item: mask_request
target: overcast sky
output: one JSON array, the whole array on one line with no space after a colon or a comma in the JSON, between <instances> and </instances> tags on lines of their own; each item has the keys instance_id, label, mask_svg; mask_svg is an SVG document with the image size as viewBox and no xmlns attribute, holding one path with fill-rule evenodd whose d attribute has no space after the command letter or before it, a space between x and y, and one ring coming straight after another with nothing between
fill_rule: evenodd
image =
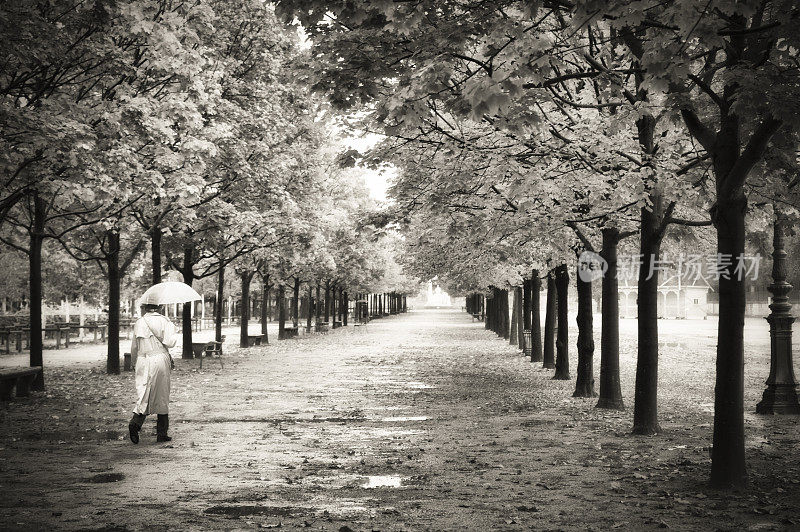
<instances>
[{"instance_id":1,"label":"overcast sky","mask_svg":"<svg viewBox=\"0 0 800 532\"><path fill-rule=\"evenodd\" d=\"M375 170L367 169L363 169L363 177L372 197L379 201L387 201L387 190L395 174L395 170L391 170L379 172ZM376 134L370 134L363 136L357 136L351 135L343 137L343 143L347 149L355 149L362 153L368 150L381 140L381 136Z\"/></svg>"}]
</instances>

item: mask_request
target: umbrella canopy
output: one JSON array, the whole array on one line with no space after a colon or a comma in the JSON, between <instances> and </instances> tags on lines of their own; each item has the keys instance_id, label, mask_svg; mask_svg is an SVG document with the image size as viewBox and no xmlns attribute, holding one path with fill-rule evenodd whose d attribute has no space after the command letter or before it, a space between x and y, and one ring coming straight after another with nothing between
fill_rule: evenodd
<instances>
[{"instance_id":1,"label":"umbrella canopy","mask_svg":"<svg viewBox=\"0 0 800 532\"><path fill-rule=\"evenodd\" d=\"M202 299L201 295L188 285L182 282L168 281L151 286L140 298L140 304L164 305L165 304L185 303Z\"/></svg>"}]
</instances>

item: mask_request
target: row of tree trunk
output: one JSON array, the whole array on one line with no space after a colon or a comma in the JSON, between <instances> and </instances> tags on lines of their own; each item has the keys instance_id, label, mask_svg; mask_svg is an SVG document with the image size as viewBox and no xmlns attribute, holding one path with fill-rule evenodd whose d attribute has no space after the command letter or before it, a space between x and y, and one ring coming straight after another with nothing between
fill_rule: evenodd
<instances>
[{"instance_id":1,"label":"row of tree trunk","mask_svg":"<svg viewBox=\"0 0 800 532\"><path fill-rule=\"evenodd\" d=\"M369 314L370 318L378 318L387 315L402 313L407 312L407 295L395 292L381 293L367 295L363 298L367 301Z\"/></svg>"},{"instance_id":2,"label":"row of tree trunk","mask_svg":"<svg viewBox=\"0 0 800 532\"><path fill-rule=\"evenodd\" d=\"M533 363L541 363L543 368L555 370L553 379L570 380L568 313L568 298L569 276L567 264L561 264L546 274L546 297L544 331L541 326L540 298L542 279L538 270L533 270L521 287L506 288L490 287L488 296L476 293L468 295L466 299L466 312L484 319L486 329L491 330L522 350ZM609 264L609 271L603 278L600 391L597 408L623 409L619 370L619 316L616 269L616 246L618 235L604 233L604 245L602 255ZM592 280L579 272L576 277L577 293L578 359L576 385L573 397L595 397L593 317Z\"/></svg>"}]
</instances>

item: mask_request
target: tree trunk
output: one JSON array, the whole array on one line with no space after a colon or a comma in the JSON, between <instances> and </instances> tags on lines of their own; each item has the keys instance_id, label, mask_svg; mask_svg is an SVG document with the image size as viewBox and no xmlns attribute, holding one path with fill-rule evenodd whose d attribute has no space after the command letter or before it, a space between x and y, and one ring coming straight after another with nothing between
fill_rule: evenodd
<instances>
[{"instance_id":1,"label":"tree trunk","mask_svg":"<svg viewBox=\"0 0 800 532\"><path fill-rule=\"evenodd\" d=\"M292 306L292 315L293 327L299 328L299 298L300 286L301 282L299 278L295 277L293 289Z\"/></svg>"},{"instance_id":2,"label":"tree trunk","mask_svg":"<svg viewBox=\"0 0 800 532\"><path fill-rule=\"evenodd\" d=\"M653 194L653 211L641 208L641 236L640 240L641 264L639 273L637 306L638 314L638 349L636 373L633 433L647 435L659 433L661 429L658 422L657 393L658 371L658 272L652 269L656 266L652 261L660 259L660 246L661 242L658 231L661 220L661 211L662 201L660 195Z\"/></svg>"},{"instance_id":3,"label":"tree trunk","mask_svg":"<svg viewBox=\"0 0 800 532\"><path fill-rule=\"evenodd\" d=\"M316 286L315 315L315 324L318 325L321 321L321 314L322 310L321 299L321 288L320 283L318 280Z\"/></svg>"},{"instance_id":4,"label":"tree trunk","mask_svg":"<svg viewBox=\"0 0 800 532\"><path fill-rule=\"evenodd\" d=\"M267 343L268 327L268 312L270 295L269 282L269 276L268 274L262 277L262 295L261 318L261 332L264 337L263 343Z\"/></svg>"},{"instance_id":5,"label":"tree trunk","mask_svg":"<svg viewBox=\"0 0 800 532\"><path fill-rule=\"evenodd\" d=\"M495 289L495 296L493 299L493 318L492 329L498 336L502 336L502 327L501 308L501 304L502 294L500 289Z\"/></svg>"},{"instance_id":6,"label":"tree trunk","mask_svg":"<svg viewBox=\"0 0 800 532\"><path fill-rule=\"evenodd\" d=\"M325 290L325 295L324 318L324 322L330 323L330 316L331 308L330 301L331 297L330 288L330 281L326 281Z\"/></svg>"},{"instance_id":7,"label":"tree trunk","mask_svg":"<svg viewBox=\"0 0 800 532\"><path fill-rule=\"evenodd\" d=\"M150 232L151 240L151 251L152 273L152 283L155 284L162 282L161 248L161 244L163 235L160 227L153 227Z\"/></svg>"},{"instance_id":8,"label":"tree trunk","mask_svg":"<svg viewBox=\"0 0 800 532\"><path fill-rule=\"evenodd\" d=\"M121 280L119 261L120 247L120 235L118 231L112 229L107 231L108 245L109 252L106 258L109 288L107 361L106 368L108 374L120 374L120 352L119 348L120 330L119 322L120 314L120 302Z\"/></svg>"},{"instance_id":9,"label":"tree trunk","mask_svg":"<svg viewBox=\"0 0 800 532\"><path fill-rule=\"evenodd\" d=\"M617 248L619 241L619 230L615 228L603 228L602 233L602 244L601 255L608 265L608 269L602 280L601 351L600 387L597 408L614 409L623 410L624 406L621 390L619 358L619 297L617 271Z\"/></svg>"},{"instance_id":10,"label":"tree trunk","mask_svg":"<svg viewBox=\"0 0 800 532\"><path fill-rule=\"evenodd\" d=\"M523 330L531 331L532 323L532 279L524 279L523 284L523 296L522 294L523 305L522 324ZM532 346L528 346L529 350ZM523 344L523 350L525 347Z\"/></svg>"},{"instance_id":11,"label":"tree trunk","mask_svg":"<svg viewBox=\"0 0 800 532\"><path fill-rule=\"evenodd\" d=\"M223 316L224 294L224 267L220 267L218 274L218 281L215 305L215 341L220 342L222 341L222 324Z\"/></svg>"},{"instance_id":12,"label":"tree trunk","mask_svg":"<svg viewBox=\"0 0 800 532\"><path fill-rule=\"evenodd\" d=\"M337 319L337 292L336 283L334 282L331 287L331 298L330 296L331 304L331 328L333 328Z\"/></svg>"},{"instance_id":13,"label":"tree trunk","mask_svg":"<svg viewBox=\"0 0 800 532\"><path fill-rule=\"evenodd\" d=\"M711 484L716 487L740 487L746 485L747 477L745 457L743 408L744 376L743 335L746 297L744 278L734 271L739 257L743 257L745 250L745 216L747 202L742 192L738 191L737 195L730 199L718 197L712 217L717 230L718 256L732 258L719 279L719 311L715 393L714 428L712 455Z\"/></svg>"},{"instance_id":14,"label":"tree trunk","mask_svg":"<svg viewBox=\"0 0 800 532\"><path fill-rule=\"evenodd\" d=\"M555 368L555 341L556 303L556 286L552 270L547 276L546 314L545 319L543 350L543 368L550 369Z\"/></svg>"},{"instance_id":15,"label":"tree trunk","mask_svg":"<svg viewBox=\"0 0 800 532\"><path fill-rule=\"evenodd\" d=\"M342 288L340 287L334 290L334 298L336 306L335 318L334 319L335 321L342 322Z\"/></svg>"},{"instance_id":16,"label":"tree trunk","mask_svg":"<svg viewBox=\"0 0 800 532\"><path fill-rule=\"evenodd\" d=\"M242 300L240 326L240 347L246 348L249 347L249 336L250 300L250 285L254 272L248 272L244 271L240 273L241 285L241 294Z\"/></svg>"},{"instance_id":17,"label":"tree trunk","mask_svg":"<svg viewBox=\"0 0 800 532\"><path fill-rule=\"evenodd\" d=\"M285 285L280 282L278 290L278 328L279 330L278 335L278 339L281 340L285 339L285 325L286 319L285 296Z\"/></svg>"},{"instance_id":18,"label":"tree trunk","mask_svg":"<svg viewBox=\"0 0 800 532\"><path fill-rule=\"evenodd\" d=\"M491 293L491 297L488 297L485 302L486 312L484 319L484 328L487 330L493 331L493 322L494 318L493 309L494 297L496 296L494 288L490 287Z\"/></svg>"},{"instance_id":19,"label":"tree trunk","mask_svg":"<svg viewBox=\"0 0 800 532\"><path fill-rule=\"evenodd\" d=\"M498 319L499 299L499 289L495 288L492 288L492 296L489 300L489 313L488 318L489 330L499 335Z\"/></svg>"},{"instance_id":20,"label":"tree trunk","mask_svg":"<svg viewBox=\"0 0 800 532\"><path fill-rule=\"evenodd\" d=\"M192 323L192 313L191 309L193 302L183 303L182 314L182 359L193 359L192 342L193 338ZM193 261L194 250L192 246L187 246L184 250L184 256L183 267L181 270L185 283L192 287L194 278Z\"/></svg>"},{"instance_id":21,"label":"tree trunk","mask_svg":"<svg viewBox=\"0 0 800 532\"><path fill-rule=\"evenodd\" d=\"M517 323L518 311L520 303L518 297L516 288L512 288L512 307L510 323L509 336L509 341L510 345L514 346L518 345L518 340L517 336L518 328Z\"/></svg>"},{"instance_id":22,"label":"tree trunk","mask_svg":"<svg viewBox=\"0 0 800 532\"><path fill-rule=\"evenodd\" d=\"M308 302L307 309L307 320L306 329L310 332L312 326L313 304L313 287L309 282L307 298Z\"/></svg>"},{"instance_id":23,"label":"tree trunk","mask_svg":"<svg viewBox=\"0 0 800 532\"><path fill-rule=\"evenodd\" d=\"M556 370L553 379L560 380L570 380L569 367L569 352L568 307L568 295L569 277L566 264L562 264L556 268L556 273L555 278L557 297L557 327L556 352Z\"/></svg>"},{"instance_id":24,"label":"tree trunk","mask_svg":"<svg viewBox=\"0 0 800 532\"><path fill-rule=\"evenodd\" d=\"M523 298L523 291L522 287L517 287L515 290L515 298L518 300L516 322L517 326L517 347L524 352L524 322L523 313L524 315L523 306L524 305Z\"/></svg>"},{"instance_id":25,"label":"tree trunk","mask_svg":"<svg viewBox=\"0 0 800 532\"><path fill-rule=\"evenodd\" d=\"M46 217L46 205L44 200L39 196L38 192L33 192L33 225L30 235L29 266L29 279L30 301L29 305L30 319L29 361L31 366L39 366L43 368L42 307L42 247L44 236L44 229ZM31 385L31 389L41 391L45 389L42 369Z\"/></svg>"},{"instance_id":26,"label":"tree trunk","mask_svg":"<svg viewBox=\"0 0 800 532\"><path fill-rule=\"evenodd\" d=\"M532 272L531 285L531 340L532 344L531 355L531 362L540 362L543 360L540 316L540 302L541 282L538 270L534 269Z\"/></svg>"},{"instance_id":27,"label":"tree trunk","mask_svg":"<svg viewBox=\"0 0 800 532\"><path fill-rule=\"evenodd\" d=\"M510 335L510 327L509 304L509 293L507 289L503 289L501 292L501 324L502 322L501 331L502 338L509 339Z\"/></svg>"},{"instance_id":28,"label":"tree trunk","mask_svg":"<svg viewBox=\"0 0 800 532\"><path fill-rule=\"evenodd\" d=\"M343 306L342 304L343 312L343 317L342 322L344 327L348 326L348 315L349 305L348 296L347 292L343 290Z\"/></svg>"},{"instance_id":29,"label":"tree trunk","mask_svg":"<svg viewBox=\"0 0 800 532\"><path fill-rule=\"evenodd\" d=\"M593 363L594 348L593 331L593 312L592 283L582 280L580 274L580 266L578 266L578 274L576 278L578 303L577 323L578 327L578 337L577 342L578 360L576 386L573 397L596 397L594 386Z\"/></svg>"}]
</instances>

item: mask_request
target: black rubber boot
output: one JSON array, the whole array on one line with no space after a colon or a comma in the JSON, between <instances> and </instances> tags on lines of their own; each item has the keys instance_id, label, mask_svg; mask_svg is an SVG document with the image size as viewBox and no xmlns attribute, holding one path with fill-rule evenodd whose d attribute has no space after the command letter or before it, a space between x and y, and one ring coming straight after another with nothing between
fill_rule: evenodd
<instances>
[{"instance_id":1,"label":"black rubber boot","mask_svg":"<svg viewBox=\"0 0 800 532\"><path fill-rule=\"evenodd\" d=\"M139 444L139 432L141 429L146 417L145 415L141 414L134 413L129 424L129 436L131 440L134 444Z\"/></svg>"},{"instance_id":2,"label":"black rubber boot","mask_svg":"<svg viewBox=\"0 0 800 532\"><path fill-rule=\"evenodd\" d=\"M172 438L167 435L168 431L169 423L168 414L157 414L157 442L166 442L171 441Z\"/></svg>"}]
</instances>

